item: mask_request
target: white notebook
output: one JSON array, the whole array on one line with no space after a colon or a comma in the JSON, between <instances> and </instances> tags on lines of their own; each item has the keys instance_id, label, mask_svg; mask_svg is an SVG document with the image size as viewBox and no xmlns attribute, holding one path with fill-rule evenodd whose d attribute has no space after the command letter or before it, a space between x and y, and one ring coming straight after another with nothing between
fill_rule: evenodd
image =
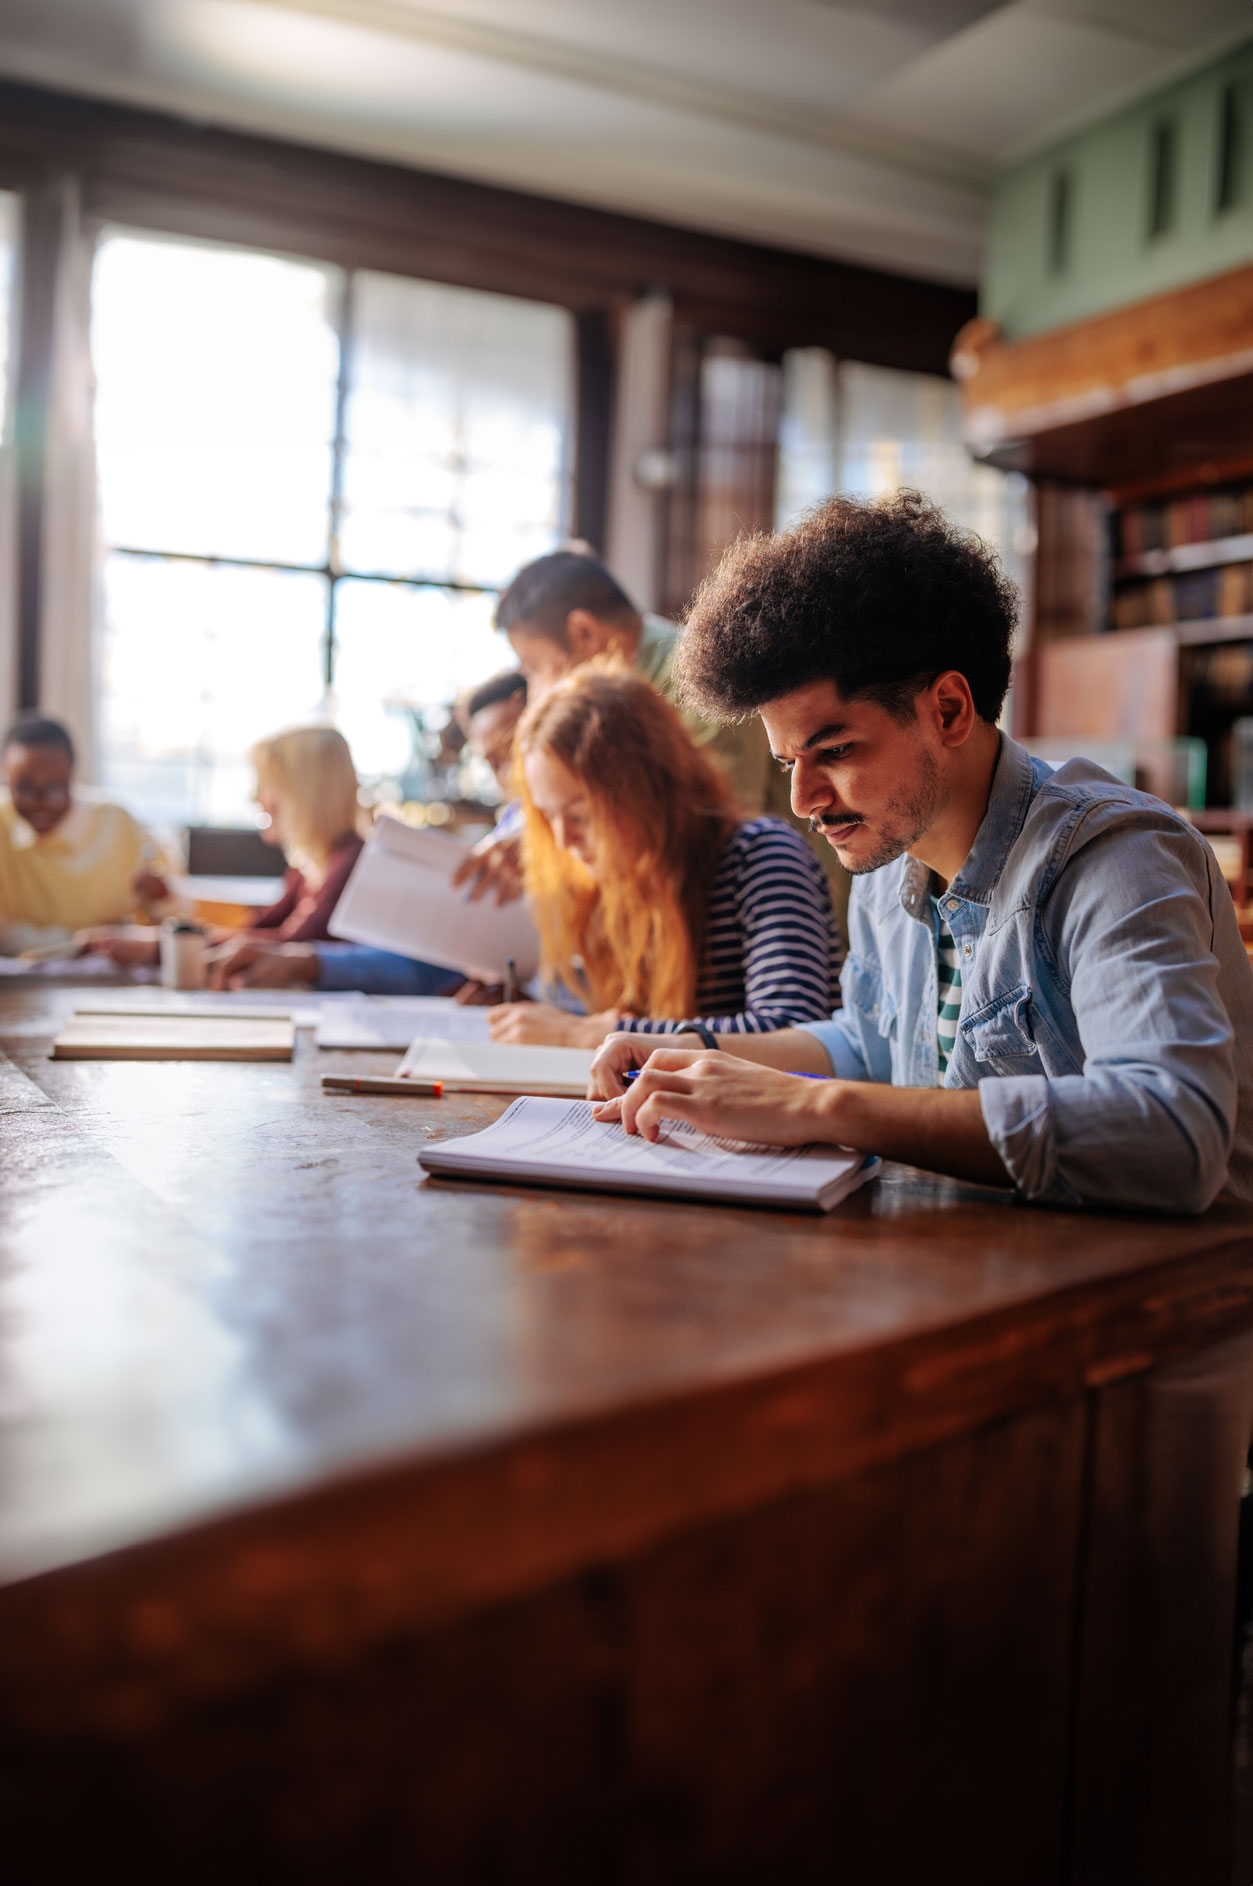
<instances>
[{"instance_id":1,"label":"white notebook","mask_svg":"<svg viewBox=\"0 0 1253 1886\"><path fill-rule=\"evenodd\" d=\"M319 1021L316 1040L319 1048L338 1049L406 1050L416 1038L443 1041L489 1041L486 1007L456 1004L451 998L422 997L356 996L323 1013Z\"/></svg>"},{"instance_id":2,"label":"white notebook","mask_svg":"<svg viewBox=\"0 0 1253 1886\"><path fill-rule=\"evenodd\" d=\"M452 875L467 855L467 848L440 832L412 827L384 815L375 821L328 924L331 936L376 947L452 969L486 982L501 981L511 958L520 981L531 977L538 964L538 937L523 898L498 906L492 892L471 903L465 888L452 887Z\"/></svg>"},{"instance_id":3,"label":"white notebook","mask_svg":"<svg viewBox=\"0 0 1253 1886\"><path fill-rule=\"evenodd\" d=\"M513 1094L550 1095L581 1098L586 1095L593 1055L590 1051L548 1046L524 1046L491 1042L414 1040L397 1069L397 1076L441 1080L447 1090Z\"/></svg>"},{"instance_id":4,"label":"white notebook","mask_svg":"<svg viewBox=\"0 0 1253 1886\"><path fill-rule=\"evenodd\" d=\"M591 1103L526 1098L515 1101L494 1124L475 1134L427 1145L419 1155L419 1165L432 1174L673 1195L731 1203L767 1204L794 1209L829 1211L874 1174L880 1162L863 1154L832 1147L773 1148L709 1136L685 1123L667 1122L656 1144L626 1134L619 1125L595 1121Z\"/></svg>"}]
</instances>

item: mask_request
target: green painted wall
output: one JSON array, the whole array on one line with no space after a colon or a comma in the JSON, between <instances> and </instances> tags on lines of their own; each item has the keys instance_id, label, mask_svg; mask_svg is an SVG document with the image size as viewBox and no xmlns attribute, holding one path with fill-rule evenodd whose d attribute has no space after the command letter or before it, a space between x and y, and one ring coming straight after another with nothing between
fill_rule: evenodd
<instances>
[{"instance_id":1,"label":"green painted wall","mask_svg":"<svg viewBox=\"0 0 1253 1886\"><path fill-rule=\"evenodd\" d=\"M981 311L1001 325L1009 339L1040 332L1253 262L1253 39L1247 45L1104 122L1088 128L1005 173L996 184L981 295ZM1173 128L1175 185L1173 219L1160 234L1151 234L1155 135L1162 124ZM1067 180L1069 240L1063 257L1051 255L1059 176ZM1235 125L1228 207L1219 207L1224 113Z\"/></svg>"}]
</instances>

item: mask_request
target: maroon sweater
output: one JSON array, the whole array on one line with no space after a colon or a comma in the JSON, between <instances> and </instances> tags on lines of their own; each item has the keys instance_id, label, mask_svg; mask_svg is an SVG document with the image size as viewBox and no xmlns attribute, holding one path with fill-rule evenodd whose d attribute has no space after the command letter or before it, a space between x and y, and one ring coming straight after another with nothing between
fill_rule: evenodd
<instances>
[{"instance_id":1,"label":"maroon sweater","mask_svg":"<svg viewBox=\"0 0 1253 1886\"><path fill-rule=\"evenodd\" d=\"M329 936L328 923L364 843L360 835L353 833L344 836L334 848L322 886L316 891L307 890L303 874L293 867L285 871L285 893L276 903L253 918L248 929L270 932L278 941L309 942L326 940Z\"/></svg>"}]
</instances>

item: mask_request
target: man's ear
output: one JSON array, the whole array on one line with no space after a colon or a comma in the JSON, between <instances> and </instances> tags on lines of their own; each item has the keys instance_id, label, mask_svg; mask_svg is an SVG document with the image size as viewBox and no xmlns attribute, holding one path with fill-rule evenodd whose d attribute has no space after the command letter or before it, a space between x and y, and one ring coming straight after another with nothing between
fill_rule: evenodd
<instances>
[{"instance_id":1,"label":"man's ear","mask_svg":"<svg viewBox=\"0 0 1253 1886\"><path fill-rule=\"evenodd\" d=\"M951 670L938 675L928 690L932 703L937 728L942 744L955 748L963 745L970 736L978 718L968 681L959 671Z\"/></svg>"},{"instance_id":2,"label":"man's ear","mask_svg":"<svg viewBox=\"0 0 1253 1886\"><path fill-rule=\"evenodd\" d=\"M568 612L566 620L566 644L574 664L578 665L606 651L611 641L611 632L608 626L589 610L576 608Z\"/></svg>"}]
</instances>

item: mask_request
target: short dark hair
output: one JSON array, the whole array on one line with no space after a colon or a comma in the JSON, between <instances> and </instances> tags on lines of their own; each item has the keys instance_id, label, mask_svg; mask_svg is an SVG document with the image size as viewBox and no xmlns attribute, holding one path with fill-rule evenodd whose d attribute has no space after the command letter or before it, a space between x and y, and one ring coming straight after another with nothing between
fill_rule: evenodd
<instances>
[{"instance_id":1,"label":"short dark hair","mask_svg":"<svg viewBox=\"0 0 1253 1886\"><path fill-rule=\"evenodd\" d=\"M26 714L20 716L11 723L5 734L1 751L6 751L12 746L20 745L29 748L51 748L64 751L73 766L76 756L73 742L67 728L57 720L35 714Z\"/></svg>"},{"instance_id":2,"label":"short dark hair","mask_svg":"<svg viewBox=\"0 0 1253 1886\"><path fill-rule=\"evenodd\" d=\"M464 701L462 712L466 722L485 709L520 697L525 701L527 690L526 680L520 669L511 669L495 675L468 693Z\"/></svg>"},{"instance_id":3,"label":"short dark hair","mask_svg":"<svg viewBox=\"0 0 1253 1886\"><path fill-rule=\"evenodd\" d=\"M593 554L564 548L541 557L521 568L501 595L495 613L495 625L504 634L517 625L536 630L565 647L567 617L573 609L584 609L601 619L611 620L639 612L608 569Z\"/></svg>"},{"instance_id":4,"label":"short dark hair","mask_svg":"<svg viewBox=\"0 0 1253 1886\"><path fill-rule=\"evenodd\" d=\"M874 503L835 495L782 533L741 538L697 591L680 644L678 670L684 701L709 717L732 721L817 680L831 680L844 698L874 698L899 720L910 720L918 691L949 668L965 675L979 716L995 724L1008 687L1019 598L988 545L950 521L918 491L906 490Z\"/></svg>"}]
</instances>

